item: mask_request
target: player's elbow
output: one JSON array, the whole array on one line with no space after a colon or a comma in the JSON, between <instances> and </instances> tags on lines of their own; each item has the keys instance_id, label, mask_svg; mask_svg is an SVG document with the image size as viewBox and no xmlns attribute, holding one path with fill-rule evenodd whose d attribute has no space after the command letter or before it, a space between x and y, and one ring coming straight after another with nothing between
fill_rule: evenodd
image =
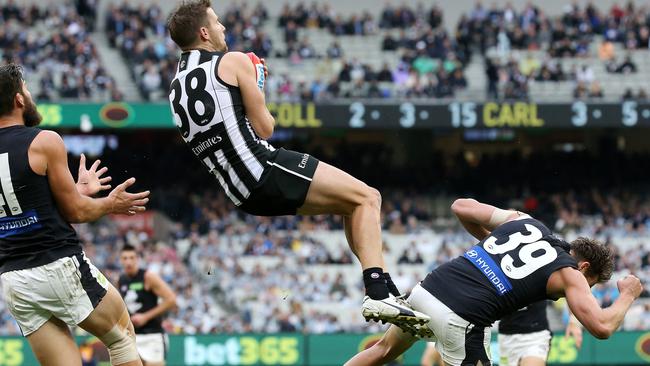
<instances>
[{"instance_id":1,"label":"player's elbow","mask_svg":"<svg viewBox=\"0 0 650 366\"><path fill-rule=\"evenodd\" d=\"M273 134L275 121L273 117L269 114L268 116L264 116L261 120L257 125L256 132L260 138L265 139L269 139Z\"/></svg>"},{"instance_id":2,"label":"player's elbow","mask_svg":"<svg viewBox=\"0 0 650 366\"><path fill-rule=\"evenodd\" d=\"M598 339L604 340L610 338L612 334L613 334L615 330L608 327L604 325L599 324L588 329L591 334Z\"/></svg>"},{"instance_id":3,"label":"player's elbow","mask_svg":"<svg viewBox=\"0 0 650 366\"><path fill-rule=\"evenodd\" d=\"M475 199L461 198L457 199L452 203L451 208L452 212L457 215L461 215L468 210L478 202Z\"/></svg>"},{"instance_id":4,"label":"player's elbow","mask_svg":"<svg viewBox=\"0 0 650 366\"><path fill-rule=\"evenodd\" d=\"M175 311L178 307L177 302L177 298L175 294L173 294L168 298L169 309Z\"/></svg>"}]
</instances>

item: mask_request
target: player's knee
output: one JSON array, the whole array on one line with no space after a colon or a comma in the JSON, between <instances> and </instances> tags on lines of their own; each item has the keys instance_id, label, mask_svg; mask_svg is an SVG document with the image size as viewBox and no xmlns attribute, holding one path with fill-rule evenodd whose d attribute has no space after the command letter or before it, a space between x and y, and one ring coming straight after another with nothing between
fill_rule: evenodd
<instances>
[{"instance_id":1,"label":"player's knee","mask_svg":"<svg viewBox=\"0 0 650 366\"><path fill-rule=\"evenodd\" d=\"M377 347L377 351L381 358L381 361L385 363L393 360L393 359L397 356L393 354L392 349L388 343L384 338L382 338L372 347Z\"/></svg>"},{"instance_id":2,"label":"player's knee","mask_svg":"<svg viewBox=\"0 0 650 366\"><path fill-rule=\"evenodd\" d=\"M109 353L112 364L117 365L123 364L129 362L135 361L140 359L136 348L135 337L133 330L120 324L116 324L110 331L103 336L99 338L107 348Z\"/></svg>"},{"instance_id":3,"label":"player's knee","mask_svg":"<svg viewBox=\"0 0 650 366\"><path fill-rule=\"evenodd\" d=\"M379 211L381 204L381 196L380 192L376 189L368 186L365 186L359 203L360 205L370 207Z\"/></svg>"}]
</instances>

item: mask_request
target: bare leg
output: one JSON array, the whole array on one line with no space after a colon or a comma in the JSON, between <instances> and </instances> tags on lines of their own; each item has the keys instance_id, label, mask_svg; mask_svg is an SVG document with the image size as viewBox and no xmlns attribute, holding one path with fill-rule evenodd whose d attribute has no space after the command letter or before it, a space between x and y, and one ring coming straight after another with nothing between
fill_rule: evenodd
<instances>
[{"instance_id":1,"label":"bare leg","mask_svg":"<svg viewBox=\"0 0 650 366\"><path fill-rule=\"evenodd\" d=\"M519 362L519 366L545 366L546 362L542 359L538 357L528 356L530 357L523 357Z\"/></svg>"},{"instance_id":2,"label":"bare leg","mask_svg":"<svg viewBox=\"0 0 650 366\"><path fill-rule=\"evenodd\" d=\"M404 332L396 326L392 325L380 340L371 347L358 354L348 361L344 366L371 366L375 365L379 366L394 360L412 346L418 339Z\"/></svg>"},{"instance_id":3,"label":"bare leg","mask_svg":"<svg viewBox=\"0 0 650 366\"><path fill-rule=\"evenodd\" d=\"M144 366L165 366L165 362L143 362Z\"/></svg>"},{"instance_id":4,"label":"bare leg","mask_svg":"<svg viewBox=\"0 0 650 366\"><path fill-rule=\"evenodd\" d=\"M128 330L131 335L135 335L134 330L124 302L115 288L110 284L107 293L92 313L84 320L79 325L79 326L94 335L100 338L105 335L117 324L119 324ZM121 366L143 366L140 360L117 364ZM132 345L135 349L135 340Z\"/></svg>"},{"instance_id":5,"label":"bare leg","mask_svg":"<svg viewBox=\"0 0 650 366\"><path fill-rule=\"evenodd\" d=\"M52 317L42 326L36 331L26 337L39 363L44 366L81 366L81 355L67 325L62 321L57 318Z\"/></svg>"},{"instance_id":6,"label":"bare leg","mask_svg":"<svg viewBox=\"0 0 650 366\"><path fill-rule=\"evenodd\" d=\"M346 237L353 253L358 257L363 269L374 267L384 268L384 262L382 250L380 218L380 211L381 197L378 191L339 169L321 161L316 170L304 204L297 212L302 215L336 214L345 216Z\"/></svg>"}]
</instances>

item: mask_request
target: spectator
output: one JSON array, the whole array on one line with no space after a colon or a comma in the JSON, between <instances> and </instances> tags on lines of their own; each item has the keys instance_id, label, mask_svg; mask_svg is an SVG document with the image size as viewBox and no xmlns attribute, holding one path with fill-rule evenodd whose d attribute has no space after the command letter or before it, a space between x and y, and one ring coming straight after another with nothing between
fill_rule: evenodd
<instances>
[{"instance_id":1,"label":"spectator","mask_svg":"<svg viewBox=\"0 0 650 366\"><path fill-rule=\"evenodd\" d=\"M637 72L637 68L636 64L632 61L631 57L628 53L625 58L623 62L617 67L616 72L619 73L627 74L631 73L635 73Z\"/></svg>"},{"instance_id":2,"label":"spectator","mask_svg":"<svg viewBox=\"0 0 650 366\"><path fill-rule=\"evenodd\" d=\"M343 51L339 43L335 41L330 44L330 45L327 50L326 53L329 58L336 59L341 58L343 55Z\"/></svg>"},{"instance_id":3,"label":"spectator","mask_svg":"<svg viewBox=\"0 0 650 366\"><path fill-rule=\"evenodd\" d=\"M602 99L604 95L601 87L599 82L597 81L593 81L595 82L592 82L589 88L589 98L594 99Z\"/></svg>"}]
</instances>

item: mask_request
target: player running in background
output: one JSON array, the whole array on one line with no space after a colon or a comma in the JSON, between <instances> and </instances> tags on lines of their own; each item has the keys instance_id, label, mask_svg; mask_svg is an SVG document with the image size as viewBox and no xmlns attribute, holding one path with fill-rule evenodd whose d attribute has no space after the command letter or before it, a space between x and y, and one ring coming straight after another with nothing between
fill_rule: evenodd
<instances>
[{"instance_id":1,"label":"player running in background","mask_svg":"<svg viewBox=\"0 0 650 366\"><path fill-rule=\"evenodd\" d=\"M119 279L117 288L125 302L135 329L137 350L145 366L165 366L165 356L169 343L162 326L163 315L176 307L176 296L172 290L162 278L154 272L140 268L139 255L135 247L127 244L122 249L120 255L120 263L122 267L122 273Z\"/></svg>"},{"instance_id":2,"label":"player running in background","mask_svg":"<svg viewBox=\"0 0 650 366\"><path fill-rule=\"evenodd\" d=\"M385 269L382 247L380 220L381 197L378 191L350 175L307 154L281 149L276 149L267 142L274 130L274 120L266 106L263 85L265 70L263 63L254 66L246 53L228 51L223 27L208 0L182 2L168 17L168 26L171 37L182 50L176 76L171 84L169 98L175 122L191 151L217 179L232 202L246 213L263 216L336 214L343 216L346 237L349 245L361 263L366 291L361 313L368 319L387 321L408 328L417 324L425 324L430 318L426 315L413 311L406 302L398 298L399 292Z\"/></svg>"},{"instance_id":3,"label":"player running in background","mask_svg":"<svg viewBox=\"0 0 650 366\"><path fill-rule=\"evenodd\" d=\"M551 344L552 334L549 327L546 311L546 300L541 300L502 318L499 323L499 330L498 339L500 359L499 364L505 366L545 366ZM581 348L582 336L582 328L572 315L564 335L573 337L577 348Z\"/></svg>"},{"instance_id":4,"label":"player running in background","mask_svg":"<svg viewBox=\"0 0 650 366\"><path fill-rule=\"evenodd\" d=\"M109 213L132 215L145 209L149 192L132 194L125 191L136 181L132 177L115 188L104 198L90 198L100 191L109 189L109 177L101 178L107 168L98 169L99 161L94 162L90 170L86 169L83 154L76 185L69 169L66 149L62 139L57 133L36 128L42 119L23 80L22 68L14 64L0 66L0 227L0 271L4 300L41 365L66 366L81 366L81 355L67 325L77 325L96 336L108 347L112 365L142 365L136 350L132 326L124 303L115 289L84 254L77 234L69 223L92 222Z\"/></svg>"},{"instance_id":5,"label":"player running in background","mask_svg":"<svg viewBox=\"0 0 650 366\"><path fill-rule=\"evenodd\" d=\"M492 323L506 315L537 301L566 297L571 311L590 333L601 339L608 338L621 324L628 309L642 291L641 281L632 274L618 281L620 295L610 307L602 309L591 292L590 286L610 279L613 268L613 256L608 248L593 240L580 238L569 244L553 235L548 228L528 215L501 209L469 199L459 199L454 202L452 209L468 232L482 240L459 257L438 267L413 289L408 301L414 308L431 316L429 339L434 341L446 365L489 365L490 329ZM417 339L392 325L382 339L370 348L353 357L346 366L370 365L383 365L406 351Z\"/></svg>"}]
</instances>

